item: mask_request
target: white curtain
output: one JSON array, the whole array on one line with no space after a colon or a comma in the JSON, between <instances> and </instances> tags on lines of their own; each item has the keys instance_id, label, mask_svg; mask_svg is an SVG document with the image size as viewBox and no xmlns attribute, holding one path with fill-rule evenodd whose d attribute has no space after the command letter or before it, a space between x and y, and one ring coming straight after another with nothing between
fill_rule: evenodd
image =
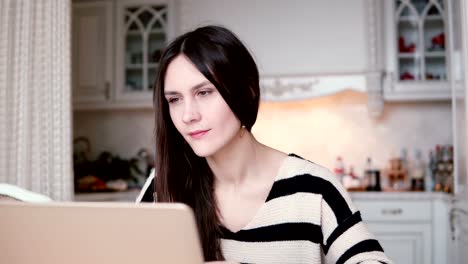
<instances>
[{"instance_id":1,"label":"white curtain","mask_svg":"<svg viewBox=\"0 0 468 264\"><path fill-rule=\"evenodd\" d=\"M0 0L0 182L11 184L46 195L55 200L65 201L72 199L73 191L72 156L71 151L71 67L70 52L71 4L69 0Z\"/></svg>"}]
</instances>

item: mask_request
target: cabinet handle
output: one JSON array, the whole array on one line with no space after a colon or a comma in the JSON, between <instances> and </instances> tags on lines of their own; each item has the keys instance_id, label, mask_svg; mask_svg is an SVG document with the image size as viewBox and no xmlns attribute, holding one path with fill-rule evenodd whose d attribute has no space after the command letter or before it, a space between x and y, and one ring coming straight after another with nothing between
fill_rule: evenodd
<instances>
[{"instance_id":1,"label":"cabinet handle","mask_svg":"<svg viewBox=\"0 0 468 264\"><path fill-rule=\"evenodd\" d=\"M460 237L460 227L458 227L456 222L457 220L456 218L460 217L460 215L468 216L468 211L462 208L455 207L450 210L450 228L452 241L454 241Z\"/></svg>"},{"instance_id":2,"label":"cabinet handle","mask_svg":"<svg viewBox=\"0 0 468 264\"><path fill-rule=\"evenodd\" d=\"M392 89L394 81L394 73L391 71L387 72L384 72L383 77L382 75L384 85L389 88Z\"/></svg>"},{"instance_id":3,"label":"cabinet handle","mask_svg":"<svg viewBox=\"0 0 468 264\"><path fill-rule=\"evenodd\" d=\"M382 209L382 214L387 215L399 215L404 211L400 208L394 208L392 209Z\"/></svg>"},{"instance_id":4,"label":"cabinet handle","mask_svg":"<svg viewBox=\"0 0 468 264\"><path fill-rule=\"evenodd\" d=\"M105 95L106 99L110 99L110 83L111 82L107 81L105 83Z\"/></svg>"}]
</instances>

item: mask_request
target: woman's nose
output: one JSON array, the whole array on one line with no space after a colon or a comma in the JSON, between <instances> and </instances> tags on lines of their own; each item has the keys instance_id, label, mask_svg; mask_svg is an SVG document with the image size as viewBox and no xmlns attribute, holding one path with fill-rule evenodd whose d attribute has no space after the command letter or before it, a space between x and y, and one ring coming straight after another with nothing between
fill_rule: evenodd
<instances>
[{"instance_id":1,"label":"woman's nose","mask_svg":"<svg viewBox=\"0 0 468 264\"><path fill-rule=\"evenodd\" d=\"M187 102L184 109L183 118L183 122L186 123L191 123L200 119L200 114L198 108L195 103L191 102Z\"/></svg>"}]
</instances>

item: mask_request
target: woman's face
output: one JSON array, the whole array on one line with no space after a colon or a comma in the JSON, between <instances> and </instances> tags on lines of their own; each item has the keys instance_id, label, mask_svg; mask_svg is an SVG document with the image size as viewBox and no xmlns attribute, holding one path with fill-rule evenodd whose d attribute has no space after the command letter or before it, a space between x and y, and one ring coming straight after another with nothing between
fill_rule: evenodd
<instances>
[{"instance_id":1,"label":"woman's face","mask_svg":"<svg viewBox=\"0 0 468 264\"><path fill-rule=\"evenodd\" d=\"M176 57L169 65L164 80L164 94L169 106L170 115L173 123L179 132L197 155L201 157L207 157L215 154L230 142L239 131L241 126L239 121L216 88L194 65L185 55L181 54Z\"/></svg>"}]
</instances>

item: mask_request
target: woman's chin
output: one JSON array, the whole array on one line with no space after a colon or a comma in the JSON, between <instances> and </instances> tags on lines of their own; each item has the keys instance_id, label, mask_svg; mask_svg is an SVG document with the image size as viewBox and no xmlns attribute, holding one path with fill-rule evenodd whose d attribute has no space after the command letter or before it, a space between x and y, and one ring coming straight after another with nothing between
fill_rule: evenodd
<instances>
[{"instance_id":1,"label":"woman's chin","mask_svg":"<svg viewBox=\"0 0 468 264\"><path fill-rule=\"evenodd\" d=\"M214 149L210 148L200 148L202 147L194 148L192 147L193 152L199 157L201 157L206 158L211 156L215 153Z\"/></svg>"}]
</instances>

